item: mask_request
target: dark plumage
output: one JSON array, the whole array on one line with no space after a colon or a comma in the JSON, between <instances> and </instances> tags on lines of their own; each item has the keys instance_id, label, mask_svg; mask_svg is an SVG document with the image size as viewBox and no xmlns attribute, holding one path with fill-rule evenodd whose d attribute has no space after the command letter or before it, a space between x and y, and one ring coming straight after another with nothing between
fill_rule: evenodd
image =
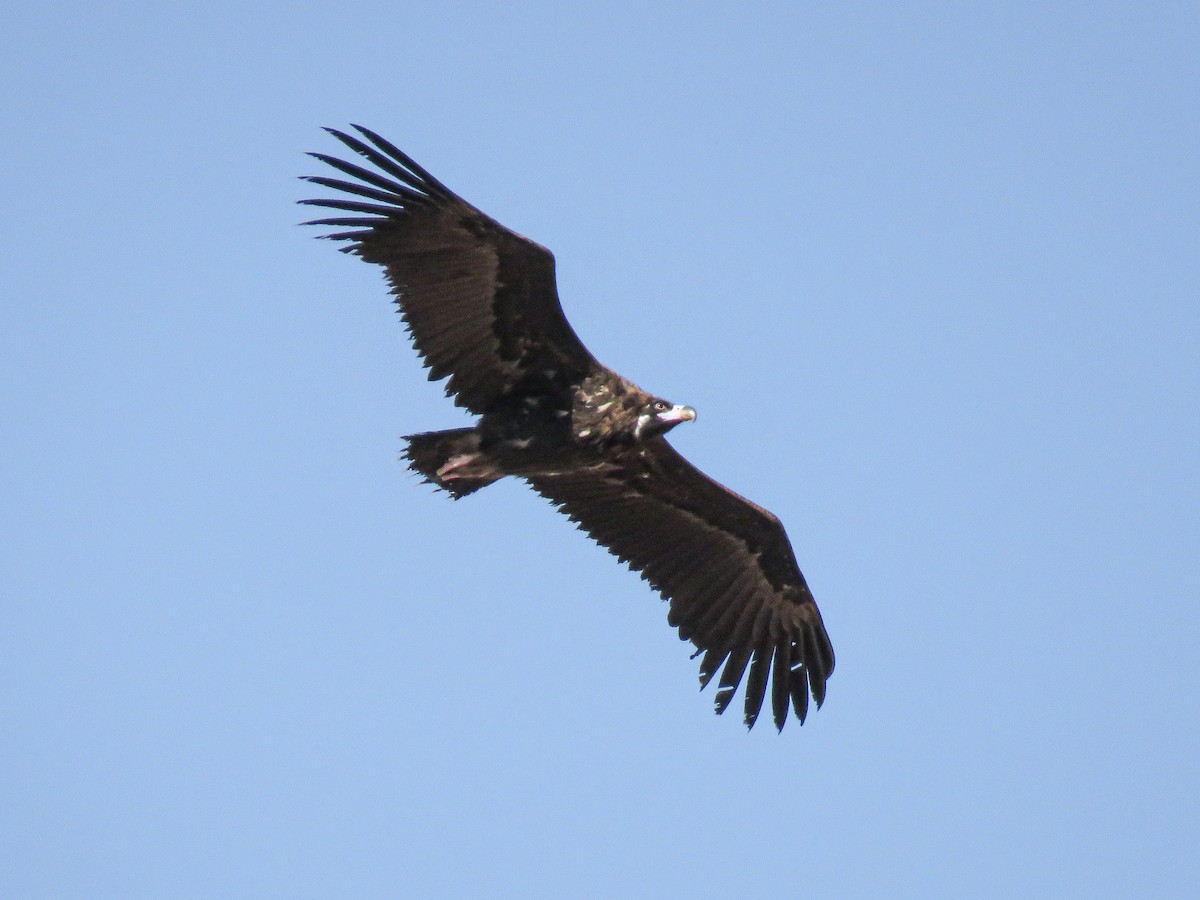
<instances>
[{"instance_id":1,"label":"dark plumage","mask_svg":"<svg viewBox=\"0 0 1200 900\"><path fill-rule=\"evenodd\" d=\"M720 671L715 711L724 712L745 675L744 722L754 725L769 687L773 722L782 730L789 706L803 723L810 694L819 707L835 660L822 620L777 517L705 476L671 448L663 435L678 424L695 418L694 410L654 397L596 361L569 326L558 300L551 252L511 231L459 198L394 146L367 129L355 126L363 139L330 129L330 133L376 168L372 170L324 154L311 155L351 178L310 177L306 180L350 196L301 202L348 213L307 223L337 228L328 238L349 243L344 249L384 268L398 306L432 380L447 378L446 390L456 403L480 417L476 427L410 435L405 453L413 470L459 499L508 474L520 477L644 578L670 602L667 621L698 648L702 688Z\"/></svg>"}]
</instances>

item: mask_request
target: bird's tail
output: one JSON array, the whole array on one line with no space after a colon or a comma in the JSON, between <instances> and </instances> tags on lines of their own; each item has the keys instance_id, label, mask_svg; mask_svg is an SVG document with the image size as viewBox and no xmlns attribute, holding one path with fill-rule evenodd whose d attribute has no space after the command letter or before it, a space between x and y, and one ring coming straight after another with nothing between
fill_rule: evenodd
<instances>
[{"instance_id":1,"label":"bird's tail","mask_svg":"<svg viewBox=\"0 0 1200 900\"><path fill-rule=\"evenodd\" d=\"M504 473L494 467L481 447L478 433L473 427L406 435L407 445L402 455L409 463L409 468L428 482L447 491L456 499L466 496L502 477Z\"/></svg>"}]
</instances>

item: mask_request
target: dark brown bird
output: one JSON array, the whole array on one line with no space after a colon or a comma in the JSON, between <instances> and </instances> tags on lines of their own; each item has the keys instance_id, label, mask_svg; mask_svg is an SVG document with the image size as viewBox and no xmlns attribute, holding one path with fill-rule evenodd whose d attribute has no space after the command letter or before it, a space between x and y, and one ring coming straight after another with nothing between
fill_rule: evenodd
<instances>
[{"instance_id":1,"label":"dark brown bird","mask_svg":"<svg viewBox=\"0 0 1200 900\"><path fill-rule=\"evenodd\" d=\"M325 154L310 154L354 180L315 176L306 180L349 196L300 202L349 213L306 223L344 229L323 236L349 244L341 249L384 267L396 303L433 380L447 378L446 395L480 418L475 427L410 435L405 453L413 471L458 499L510 474L522 478L602 545L637 572L669 602L668 622L698 649L702 689L721 670L714 708L722 714L746 675L744 722L753 727L769 687L774 723L782 730L790 707L803 723L810 696L820 707L835 658L819 612L779 518L704 475L678 454L664 438L669 429L696 418L694 409L655 397L596 361L568 324L557 296L553 256L547 249L508 229L458 197L393 145L365 128L354 126L363 139L328 128L331 134L373 166L374 171Z\"/></svg>"}]
</instances>

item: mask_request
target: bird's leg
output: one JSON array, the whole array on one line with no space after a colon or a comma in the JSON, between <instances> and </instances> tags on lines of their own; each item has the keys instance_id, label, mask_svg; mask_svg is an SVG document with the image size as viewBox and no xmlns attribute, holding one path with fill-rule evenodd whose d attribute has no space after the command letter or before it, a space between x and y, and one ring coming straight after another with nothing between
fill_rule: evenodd
<instances>
[{"instance_id":1,"label":"bird's leg","mask_svg":"<svg viewBox=\"0 0 1200 900\"><path fill-rule=\"evenodd\" d=\"M473 454L459 454L451 457L441 466L437 470L438 478L444 480L456 480L468 474L461 471L478 458Z\"/></svg>"}]
</instances>

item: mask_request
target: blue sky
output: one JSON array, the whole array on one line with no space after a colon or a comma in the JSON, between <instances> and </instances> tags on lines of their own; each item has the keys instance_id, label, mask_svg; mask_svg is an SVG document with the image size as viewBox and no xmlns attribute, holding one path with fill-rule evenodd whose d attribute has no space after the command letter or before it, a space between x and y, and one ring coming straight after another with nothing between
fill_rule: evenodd
<instances>
[{"instance_id":1,"label":"blue sky","mask_svg":"<svg viewBox=\"0 0 1200 900\"><path fill-rule=\"evenodd\" d=\"M26 4L4 16L4 325L0 332L0 793L0 894L13 897L784 896L1191 896L1199 875L1200 414L1200 8L1188 3L764 4L754 11L710 4ZM519 484L501 484L457 505L415 482L396 461L401 434L464 421L422 372L389 305L380 274L299 229L310 151L337 149L318 126L372 126L485 211L555 250L566 313L600 360L701 415L672 439L694 462L784 519L839 656L825 708L781 734L710 714L711 700L651 591Z\"/></svg>"}]
</instances>

